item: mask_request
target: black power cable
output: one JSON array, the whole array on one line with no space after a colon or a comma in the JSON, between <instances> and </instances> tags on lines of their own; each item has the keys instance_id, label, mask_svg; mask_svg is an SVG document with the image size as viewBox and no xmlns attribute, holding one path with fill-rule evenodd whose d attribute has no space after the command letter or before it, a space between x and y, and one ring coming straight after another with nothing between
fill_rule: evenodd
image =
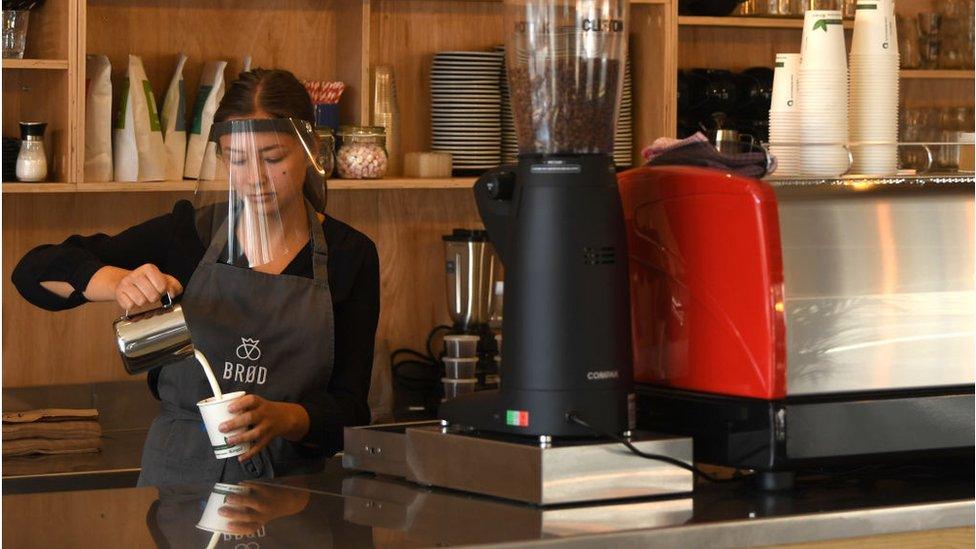
<instances>
[{"instance_id":1,"label":"black power cable","mask_svg":"<svg viewBox=\"0 0 976 549\"><path fill-rule=\"evenodd\" d=\"M636 447L627 439L621 436L603 431L591 425L580 417L574 412L569 412L566 417L567 420L580 426L601 437L613 440L622 444L635 455L647 459L667 463L689 471L697 477L715 483L731 482L740 480L747 475L740 475L738 471L729 478L719 478L705 472L694 465L690 464L669 456L644 452Z\"/></svg>"},{"instance_id":2,"label":"black power cable","mask_svg":"<svg viewBox=\"0 0 976 549\"><path fill-rule=\"evenodd\" d=\"M425 344L426 353L408 348L395 349L390 356L391 369L395 386L424 395L425 400L438 391L443 367L440 359L433 351L434 338L441 332L452 330L450 326L438 325L428 334Z\"/></svg>"}]
</instances>

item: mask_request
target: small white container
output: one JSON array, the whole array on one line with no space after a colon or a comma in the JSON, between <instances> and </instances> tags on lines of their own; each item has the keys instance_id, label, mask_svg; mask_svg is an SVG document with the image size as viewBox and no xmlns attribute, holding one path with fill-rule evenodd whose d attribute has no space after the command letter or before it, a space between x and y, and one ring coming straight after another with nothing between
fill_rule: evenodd
<instances>
[{"instance_id":1,"label":"small white container","mask_svg":"<svg viewBox=\"0 0 976 549\"><path fill-rule=\"evenodd\" d=\"M452 379L442 378L442 382L444 390L444 401L450 400L464 394L473 393L476 387L477 381L476 379Z\"/></svg>"},{"instance_id":2,"label":"small white container","mask_svg":"<svg viewBox=\"0 0 976 549\"><path fill-rule=\"evenodd\" d=\"M478 358L461 358L445 357L443 360L445 367L445 377L449 379L476 379L476 369L478 362Z\"/></svg>"},{"instance_id":3,"label":"small white container","mask_svg":"<svg viewBox=\"0 0 976 549\"><path fill-rule=\"evenodd\" d=\"M229 412L228 408L231 403L246 394L243 390L226 394L219 400L214 397L208 398L197 403L201 413L207 432L214 449L215 457L220 460L240 455L250 450L250 442L245 442L233 445L227 443L227 439L244 432L246 428L241 428L231 432L223 433L219 431L219 426L224 422L231 419L236 415Z\"/></svg>"},{"instance_id":4,"label":"small white container","mask_svg":"<svg viewBox=\"0 0 976 549\"><path fill-rule=\"evenodd\" d=\"M481 337L474 335L470 335L459 334L455 335L448 335L444 337L444 345L446 356L456 358L472 358L477 357L477 347Z\"/></svg>"}]
</instances>

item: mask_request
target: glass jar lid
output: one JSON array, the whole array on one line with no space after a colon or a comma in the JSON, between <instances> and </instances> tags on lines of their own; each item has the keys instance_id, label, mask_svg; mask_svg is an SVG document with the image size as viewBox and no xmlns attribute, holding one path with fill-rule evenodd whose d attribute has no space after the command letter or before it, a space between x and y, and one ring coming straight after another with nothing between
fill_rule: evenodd
<instances>
[{"instance_id":1,"label":"glass jar lid","mask_svg":"<svg viewBox=\"0 0 976 549\"><path fill-rule=\"evenodd\" d=\"M347 137L385 137L385 127L379 126L350 126L340 126L338 133L340 136Z\"/></svg>"}]
</instances>

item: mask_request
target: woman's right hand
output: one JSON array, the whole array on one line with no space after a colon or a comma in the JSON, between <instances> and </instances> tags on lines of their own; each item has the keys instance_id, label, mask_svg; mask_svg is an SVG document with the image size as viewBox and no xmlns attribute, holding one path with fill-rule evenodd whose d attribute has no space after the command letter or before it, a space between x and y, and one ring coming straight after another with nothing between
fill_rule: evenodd
<instances>
[{"instance_id":1,"label":"woman's right hand","mask_svg":"<svg viewBox=\"0 0 976 549\"><path fill-rule=\"evenodd\" d=\"M145 264L132 271L115 267L106 266L96 272L85 291L85 297L91 301L104 301L115 300L125 311L160 301L164 294L175 297L183 292L183 288L179 281L173 276L163 273L154 264Z\"/></svg>"},{"instance_id":2,"label":"woman's right hand","mask_svg":"<svg viewBox=\"0 0 976 549\"><path fill-rule=\"evenodd\" d=\"M183 292L182 286L176 278L161 272L154 264L144 264L120 279L115 289L116 300L124 309L128 310L160 301L163 295L168 294L172 299Z\"/></svg>"}]
</instances>

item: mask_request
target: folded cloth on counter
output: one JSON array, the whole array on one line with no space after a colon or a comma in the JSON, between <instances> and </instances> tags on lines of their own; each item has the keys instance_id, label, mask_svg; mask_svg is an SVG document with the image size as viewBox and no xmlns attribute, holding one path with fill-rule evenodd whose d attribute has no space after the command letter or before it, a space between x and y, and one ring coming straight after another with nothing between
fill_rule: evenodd
<instances>
[{"instance_id":1,"label":"folded cloth on counter","mask_svg":"<svg viewBox=\"0 0 976 549\"><path fill-rule=\"evenodd\" d=\"M100 425L97 421L60 421L52 422L40 421L28 423L8 423L2 425L2 437L5 444L7 441L33 438L56 439L75 439L100 437L102 433Z\"/></svg>"},{"instance_id":2,"label":"folded cloth on counter","mask_svg":"<svg viewBox=\"0 0 976 549\"><path fill-rule=\"evenodd\" d=\"M4 424L13 423L26 423L43 421L45 422L79 420L97 420L99 415L97 409L71 409L50 408L46 409L42 409L2 413L2 421Z\"/></svg>"},{"instance_id":3,"label":"folded cloth on counter","mask_svg":"<svg viewBox=\"0 0 976 549\"><path fill-rule=\"evenodd\" d=\"M754 152L731 154L719 152L700 131L686 139L659 138L651 145L642 150L642 155L649 166L679 165L712 168L731 172L741 176L759 178L775 169L776 159L762 150Z\"/></svg>"},{"instance_id":4,"label":"folded cloth on counter","mask_svg":"<svg viewBox=\"0 0 976 549\"><path fill-rule=\"evenodd\" d=\"M4 440L2 444L2 453L3 457L14 456L22 456L34 454L69 454L99 452L102 444L101 438L97 437L87 437L89 438L57 440L37 438L14 440Z\"/></svg>"}]
</instances>

